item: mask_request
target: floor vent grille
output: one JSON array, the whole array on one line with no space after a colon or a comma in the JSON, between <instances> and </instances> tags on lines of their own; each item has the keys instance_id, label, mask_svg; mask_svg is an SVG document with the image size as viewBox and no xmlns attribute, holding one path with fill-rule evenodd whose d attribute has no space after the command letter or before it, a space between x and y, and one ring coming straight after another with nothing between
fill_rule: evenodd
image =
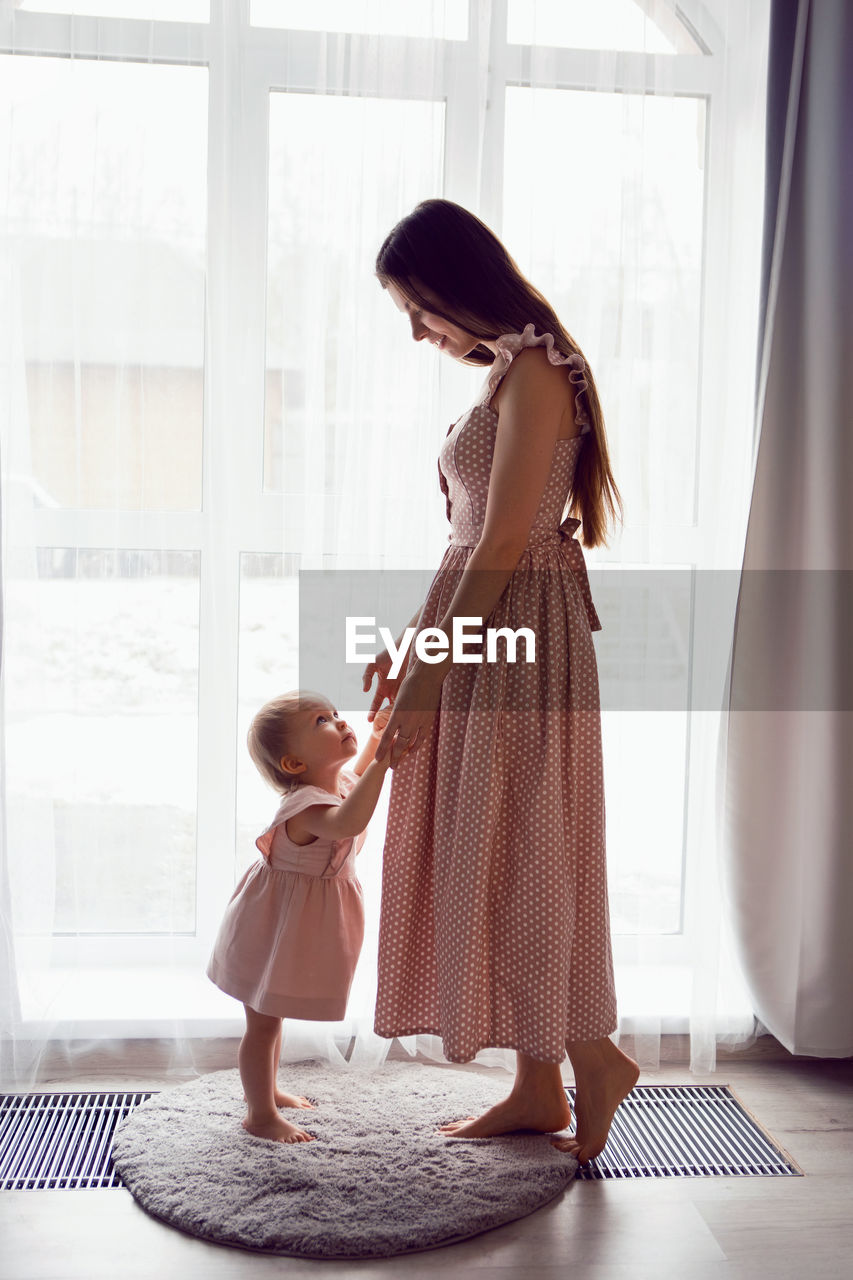
<instances>
[{"instance_id":1,"label":"floor vent grille","mask_svg":"<svg viewBox=\"0 0 853 1280\"><path fill-rule=\"evenodd\" d=\"M606 1147L600 1156L578 1171L581 1179L667 1178L675 1177L802 1176L802 1171L774 1142L726 1086L674 1086L637 1085L621 1105L613 1121ZM574 1089L565 1089L574 1112Z\"/></svg>"},{"instance_id":2,"label":"floor vent grille","mask_svg":"<svg viewBox=\"0 0 853 1280\"><path fill-rule=\"evenodd\" d=\"M123 1184L113 1168L111 1158L112 1138L118 1123L140 1103L151 1096L150 1092L134 1093L68 1093L0 1095L0 1190L40 1190L106 1188L121 1188Z\"/></svg>"},{"instance_id":3,"label":"floor vent grille","mask_svg":"<svg viewBox=\"0 0 853 1280\"><path fill-rule=\"evenodd\" d=\"M605 1151L577 1174L580 1179L606 1179L730 1176L802 1176L802 1171L766 1134L727 1086L640 1086L636 1086L616 1114ZM0 1190L119 1188L124 1185L111 1163L112 1138L118 1122L153 1094L137 1093L72 1093L0 1095ZM574 1105L574 1089L567 1088L568 1099Z\"/></svg>"}]
</instances>

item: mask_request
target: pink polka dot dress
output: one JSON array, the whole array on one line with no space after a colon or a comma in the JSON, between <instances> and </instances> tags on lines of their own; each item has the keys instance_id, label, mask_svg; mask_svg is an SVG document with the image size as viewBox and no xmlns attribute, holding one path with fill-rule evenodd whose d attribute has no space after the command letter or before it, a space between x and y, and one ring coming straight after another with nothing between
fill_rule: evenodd
<instances>
[{"instance_id":1,"label":"pink polka dot dress","mask_svg":"<svg viewBox=\"0 0 853 1280\"><path fill-rule=\"evenodd\" d=\"M498 642L497 663L453 664L443 684L439 712L428 740L393 772L384 852L375 1031L383 1038L430 1032L441 1037L447 1060L466 1063L484 1046L510 1047L543 1061L562 1061L567 1040L591 1040L610 1034L617 1026L606 877L604 795L597 665L591 632L601 628L591 597L581 546L573 537L580 521L563 518L578 457L592 428L585 408L583 359L558 353L550 334L536 336L532 325L498 340L498 354L479 401L451 428L439 454L439 472L451 526L449 545L430 587L418 626L436 626L444 615L483 527L497 422L491 399L515 355L527 346L545 346L550 364L564 366L576 390L577 437L556 441L550 475L521 558L486 625L534 630L537 661L526 664L520 642L514 663L506 660L507 646Z\"/></svg>"}]
</instances>

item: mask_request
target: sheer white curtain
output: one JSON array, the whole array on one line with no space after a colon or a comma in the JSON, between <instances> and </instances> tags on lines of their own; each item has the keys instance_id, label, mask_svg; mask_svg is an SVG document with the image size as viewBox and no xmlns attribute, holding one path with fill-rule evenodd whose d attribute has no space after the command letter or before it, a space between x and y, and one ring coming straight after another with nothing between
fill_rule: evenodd
<instances>
[{"instance_id":1,"label":"sheer white curtain","mask_svg":"<svg viewBox=\"0 0 853 1280\"><path fill-rule=\"evenodd\" d=\"M662 1030L692 1031L695 1065L711 1065L717 1039L745 1040L754 1025L729 957L716 888L715 750L721 700L691 701L692 602L680 616L639 610L619 571L678 566L711 572L739 567L747 503L760 226L765 0L692 4L455 0L422 4L181 0L30 0L0 7L0 202L3 221L2 347L5 823L0 903L6 946L0 971L5 1078L22 1085L36 1077L47 1045L72 1059L97 1040L155 1037L172 1046L175 1070L192 1069L197 1038L240 1034L240 1008L206 982L203 966L223 907L276 800L254 774L244 746L247 721L263 699L297 682L298 569L431 568L447 538L434 461L444 430L471 398L482 376L415 348L371 273L384 232L421 197L442 193L479 213L494 227L585 348L599 381L627 523L606 551L586 552L604 628L597 641L605 698L608 828L621 1030L637 1036L644 1066L655 1062ZM388 1046L371 1033L383 813L379 809L359 865L368 904L368 934L346 1022L287 1025L285 1055L380 1061ZM627 709L626 654L651 678L659 674L663 642L675 655L676 709ZM365 734L364 706L345 709Z\"/></svg>"}]
</instances>

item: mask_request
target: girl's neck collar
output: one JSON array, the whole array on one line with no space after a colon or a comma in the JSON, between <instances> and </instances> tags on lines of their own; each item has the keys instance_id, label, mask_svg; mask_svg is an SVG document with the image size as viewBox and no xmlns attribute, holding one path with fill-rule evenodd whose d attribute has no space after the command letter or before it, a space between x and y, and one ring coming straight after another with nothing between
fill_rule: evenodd
<instances>
[{"instance_id":1,"label":"girl's neck collar","mask_svg":"<svg viewBox=\"0 0 853 1280\"><path fill-rule=\"evenodd\" d=\"M326 782L298 781L295 783L287 794L292 794L303 787L311 786L333 795L344 798L345 792L343 785L343 771L340 771L329 786Z\"/></svg>"}]
</instances>

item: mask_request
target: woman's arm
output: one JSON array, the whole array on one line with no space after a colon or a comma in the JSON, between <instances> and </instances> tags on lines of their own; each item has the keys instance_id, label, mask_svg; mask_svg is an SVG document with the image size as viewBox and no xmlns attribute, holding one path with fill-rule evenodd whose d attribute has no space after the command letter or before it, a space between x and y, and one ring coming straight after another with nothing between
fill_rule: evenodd
<instances>
[{"instance_id":1,"label":"woman's arm","mask_svg":"<svg viewBox=\"0 0 853 1280\"><path fill-rule=\"evenodd\" d=\"M562 368L549 365L545 351L541 347L520 353L501 387L497 427L483 531L468 561L447 610L436 625L451 636L454 617L478 617L485 622L495 607L526 546L529 533L548 480L562 416L572 392ZM414 658L397 695L393 711L376 752L376 761L383 760L396 733L404 740L396 744L390 761L394 768L407 741L410 749L428 734L439 701L441 684L453 660L450 653L438 664L425 664Z\"/></svg>"},{"instance_id":2,"label":"woman's arm","mask_svg":"<svg viewBox=\"0 0 853 1280\"><path fill-rule=\"evenodd\" d=\"M387 650L383 650L374 660L365 667L363 674L363 691L369 693L374 674L378 677L377 684L368 713L368 721L373 721L386 697L393 704L408 666L411 648L406 653L397 676L392 678L388 675L392 662ZM395 646L398 650L407 628L416 627L423 607L422 605L412 617L406 627L396 639Z\"/></svg>"},{"instance_id":3,"label":"woman's arm","mask_svg":"<svg viewBox=\"0 0 853 1280\"><path fill-rule=\"evenodd\" d=\"M498 420L483 531L465 567L458 587L443 618L436 624L449 636L456 616L474 616L486 620L494 609L527 544L529 534L549 477L562 416L571 391L564 369L550 365L544 348L533 348L518 354L496 397ZM449 659L438 665L447 671Z\"/></svg>"}]
</instances>

